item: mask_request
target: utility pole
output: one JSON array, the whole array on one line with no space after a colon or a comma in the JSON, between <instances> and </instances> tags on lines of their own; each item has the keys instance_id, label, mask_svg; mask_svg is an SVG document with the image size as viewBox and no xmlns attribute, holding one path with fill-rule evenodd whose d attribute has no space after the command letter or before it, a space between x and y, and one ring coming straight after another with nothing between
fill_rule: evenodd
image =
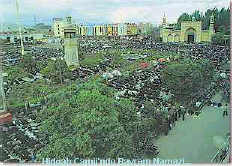
<instances>
[{"instance_id":1,"label":"utility pole","mask_svg":"<svg viewBox=\"0 0 232 166\"><path fill-rule=\"evenodd\" d=\"M6 110L6 103L4 90L3 83L3 76L2 61L2 55L0 55L0 94L2 99L3 109L4 110L0 110L0 114L1 112L5 112Z\"/></svg>"},{"instance_id":2,"label":"utility pole","mask_svg":"<svg viewBox=\"0 0 232 166\"><path fill-rule=\"evenodd\" d=\"M16 0L16 8L17 12L18 24L20 39L21 43L21 53L23 57L24 55L24 48L22 34L22 27L20 21L19 6L18 0Z\"/></svg>"}]
</instances>

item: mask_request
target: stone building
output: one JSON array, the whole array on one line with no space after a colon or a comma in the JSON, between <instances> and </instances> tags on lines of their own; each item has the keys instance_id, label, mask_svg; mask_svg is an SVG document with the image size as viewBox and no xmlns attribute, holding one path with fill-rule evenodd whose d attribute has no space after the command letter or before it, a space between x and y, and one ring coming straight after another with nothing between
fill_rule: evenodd
<instances>
[{"instance_id":1,"label":"stone building","mask_svg":"<svg viewBox=\"0 0 232 166\"><path fill-rule=\"evenodd\" d=\"M181 22L181 28L179 29L175 29L174 26L168 24L165 15L164 15L161 27L160 34L163 42L185 42L192 43L207 42L211 42L213 34L214 35L215 32L214 29L214 17L212 14L210 21L210 26L208 30L202 30L202 22L200 21L195 21L195 19L194 19L191 21L185 21Z\"/></svg>"}]
</instances>

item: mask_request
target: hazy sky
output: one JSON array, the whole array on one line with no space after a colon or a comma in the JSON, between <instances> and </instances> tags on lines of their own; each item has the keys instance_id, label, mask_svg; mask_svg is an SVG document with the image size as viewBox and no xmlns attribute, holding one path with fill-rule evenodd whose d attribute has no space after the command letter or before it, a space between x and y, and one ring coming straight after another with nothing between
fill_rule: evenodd
<instances>
[{"instance_id":1,"label":"hazy sky","mask_svg":"<svg viewBox=\"0 0 232 166\"><path fill-rule=\"evenodd\" d=\"M229 0L18 0L20 5L20 11L23 24L34 24L36 17L36 23L40 22L51 23L52 17L64 17L70 14L77 23L103 23L126 22L150 22L154 24L160 24L162 17L165 12L169 22L175 22L180 14L184 12L192 13L195 10L205 11L207 8L220 7L229 7ZM15 0L0 0L0 23L16 23L16 9Z\"/></svg>"}]
</instances>

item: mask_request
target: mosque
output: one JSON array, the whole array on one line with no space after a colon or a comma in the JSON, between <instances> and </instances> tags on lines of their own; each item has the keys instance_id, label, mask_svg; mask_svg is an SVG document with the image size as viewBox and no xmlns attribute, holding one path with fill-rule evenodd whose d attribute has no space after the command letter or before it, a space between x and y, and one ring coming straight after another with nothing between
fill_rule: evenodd
<instances>
[{"instance_id":1,"label":"mosque","mask_svg":"<svg viewBox=\"0 0 232 166\"><path fill-rule=\"evenodd\" d=\"M212 38L212 37L215 33L214 26L214 17L212 14L210 21L210 25L208 30L202 30L202 22L200 21L196 21L193 17L192 21L185 21L181 22L181 29L175 29L171 24L170 26L167 22L166 16L164 15L161 28L160 35L162 39L162 41L166 43L169 42L181 42L194 43L207 42L211 42Z\"/></svg>"}]
</instances>

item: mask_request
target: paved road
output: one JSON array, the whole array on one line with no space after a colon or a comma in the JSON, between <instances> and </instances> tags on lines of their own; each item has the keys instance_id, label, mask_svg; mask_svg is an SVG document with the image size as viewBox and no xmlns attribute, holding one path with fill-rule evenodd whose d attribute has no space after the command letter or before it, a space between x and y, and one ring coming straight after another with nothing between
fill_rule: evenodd
<instances>
[{"instance_id":1,"label":"paved road","mask_svg":"<svg viewBox=\"0 0 232 166\"><path fill-rule=\"evenodd\" d=\"M207 106L202 109L203 112L200 114L199 119L193 118L195 117L188 116L185 121L180 120L177 122L175 127L171 130L167 136L161 136L155 143L159 146L160 150L159 158L164 159L173 159L184 158L186 163L209 163L214 155L216 153L217 149L213 140L213 137L218 136L225 136L225 134L229 132L230 128L229 129L230 123L229 116L223 118L221 108L211 107L212 106Z\"/></svg>"}]
</instances>

